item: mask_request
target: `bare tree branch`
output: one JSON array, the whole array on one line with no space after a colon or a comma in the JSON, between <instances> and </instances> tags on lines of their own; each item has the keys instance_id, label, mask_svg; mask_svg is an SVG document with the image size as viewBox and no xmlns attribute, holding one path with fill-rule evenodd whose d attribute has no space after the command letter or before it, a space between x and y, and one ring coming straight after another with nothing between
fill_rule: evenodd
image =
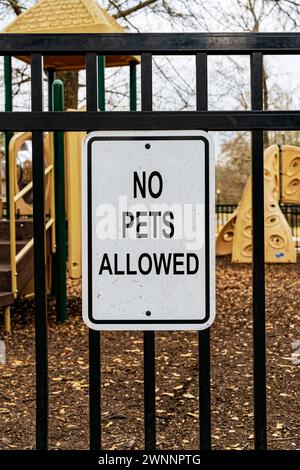
<instances>
[{"instance_id":1,"label":"bare tree branch","mask_svg":"<svg viewBox=\"0 0 300 470\"><path fill-rule=\"evenodd\" d=\"M124 18L125 18L134 13L142 9L151 5L152 4L157 2L159 0L145 0L132 7L125 9L127 10L122 10L117 6L116 2L110 2L116 7L118 11L119 12L113 15L115 19Z\"/></svg>"},{"instance_id":2,"label":"bare tree branch","mask_svg":"<svg viewBox=\"0 0 300 470\"><path fill-rule=\"evenodd\" d=\"M27 8L22 7L19 1L17 0L2 0L0 3L1 4L5 7L9 8L13 11L16 16L18 16Z\"/></svg>"}]
</instances>

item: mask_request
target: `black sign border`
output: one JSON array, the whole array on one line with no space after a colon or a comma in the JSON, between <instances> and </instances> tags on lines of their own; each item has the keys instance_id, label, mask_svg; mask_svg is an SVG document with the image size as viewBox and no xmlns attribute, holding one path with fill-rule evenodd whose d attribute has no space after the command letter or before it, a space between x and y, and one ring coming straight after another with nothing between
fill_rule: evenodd
<instances>
[{"instance_id":1,"label":"black sign border","mask_svg":"<svg viewBox=\"0 0 300 470\"><path fill-rule=\"evenodd\" d=\"M91 323L95 325L108 324L134 324L138 325L151 324L203 324L208 322L210 318L210 222L210 189L209 166L209 140L204 136L147 136L146 134L143 136L94 136L89 139L87 145L87 163L88 167L87 176L88 200L88 245L87 249L88 253L88 318ZM200 320L189 320L185 319L179 320L159 320L155 319L135 320L101 320L93 318L93 309L92 256L92 146L95 141L127 141L130 140L141 141L174 140L196 140L204 142L205 150L205 285L205 294L206 298L205 307L205 317Z\"/></svg>"}]
</instances>

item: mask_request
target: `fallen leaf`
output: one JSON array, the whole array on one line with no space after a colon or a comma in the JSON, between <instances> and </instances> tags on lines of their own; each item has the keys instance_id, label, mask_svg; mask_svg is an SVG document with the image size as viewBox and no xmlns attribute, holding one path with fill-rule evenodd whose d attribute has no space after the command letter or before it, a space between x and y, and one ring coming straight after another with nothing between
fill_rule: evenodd
<instances>
[{"instance_id":1,"label":"fallen leaf","mask_svg":"<svg viewBox=\"0 0 300 470\"><path fill-rule=\"evenodd\" d=\"M195 396L189 393L185 393L184 395L183 393L183 397L189 399L195 399Z\"/></svg>"}]
</instances>

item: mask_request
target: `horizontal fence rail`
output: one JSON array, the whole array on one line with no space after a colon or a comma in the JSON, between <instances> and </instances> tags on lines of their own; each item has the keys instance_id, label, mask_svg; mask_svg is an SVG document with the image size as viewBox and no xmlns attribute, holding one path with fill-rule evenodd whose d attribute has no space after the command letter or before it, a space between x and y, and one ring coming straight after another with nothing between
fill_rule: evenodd
<instances>
[{"instance_id":1,"label":"horizontal fence rail","mask_svg":"<svg viewBox=\"0 0 300 470\"><path fill-rule=\"evenodd\" d=\"M208 131L230 131L247 130L252 131L252 174L255 190L252 194L253 212L253 269L254 415L255 449L265 449L267 445L265 334L264 315L265 311L264 251L262 242L264 235L264 207L263 130L300 130L300 111L263 111L262 94L262 68L263 54L300 54L300 33L206 33L144 34L62 34L0 35L0 54L10 56L31 55L32 81L32 112L0 112L0 131L17 131L28 130L33 132L33 169L35 286L36 330L37 430L36 440L38 449L46 449L48 445L48 364L47 341L47 309L45 283L45 264L40 261L45 259L45 196L43 146L43 131L122 130L204 129ZM97 55L115 55L134 54L141 56L142 66L141 80L142 96L142 112L97 112L97 74L96 63ZM42 58L48 55L85 55L87 72L87 112L42 112ZM152 111L152 55L194 55L196 68L196 97L197 111ZM246 54L250 57L252 111L207 111L208 84L207 69L207 56L218 55ZM211 449L210 351L210 330L199 333L199 429L201 449ZM90 447L95 450L101 448L101 364L100 333L89 331L90 427ZM152 331L144 334L144 374L145 448L151 450L155 448L155 336ZM294 220L294 213L290 212L287 217Z\"/></svg>"},{"instance_id":2,"label":"horizontal fence rail","mask_svg":"<svg viewBox=\"0 0 300 470\"><path fill-rule=\"evenodd\" d=\"M57 55L62 54L77 55L92 52L102 55L135 54L145 53L160 54L194 54L198 52L205 52L209 54L249 54L249 52L260 52L266 54L300 54L300 38L299 33L174 33L160 33L118 34L110 33L108 34L7 34L0 36L0 54L30 54L34 52L49 55Z\"/></svg>"},{"instance_id":3,"label":"horizontal fence rail","mask_svg":"<svg viewBox=\"0 0 300 470\"><path fill-rule=\"evenodd\" d=\"M176 130L185 129L209 129L210 131L259 130L300 130L300 111L180 111L140 111L136 112L116 111L108 111L104 113L91 112L24 112L19 112L0 112L0 129L4 131L13 130L23 131L27 130L54 131L64 130L75 131L87 130L93 122L93 128L127 130L131 128L138 130L172 129Z\"/></svg>"}]
</instances>

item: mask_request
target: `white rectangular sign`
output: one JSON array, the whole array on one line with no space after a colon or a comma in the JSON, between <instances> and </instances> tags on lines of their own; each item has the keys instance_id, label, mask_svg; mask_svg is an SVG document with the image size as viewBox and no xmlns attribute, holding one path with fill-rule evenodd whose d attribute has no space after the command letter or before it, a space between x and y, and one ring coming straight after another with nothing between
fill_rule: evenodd
<instances>
[{"instance_id":1,"label":"white rectangular sign","mask_svg":"<svg viewBox=\"0 0 300 470\"><path fill-rule=\"evenodd\" d=\"M97 330L200 330L210 327L215 315L214 200L214 161L213 144L208 134L202 131L104 131L90 133L84 141L82 166L83 242L83 319L90 328Z\"/></svg>"}]
</instances>

